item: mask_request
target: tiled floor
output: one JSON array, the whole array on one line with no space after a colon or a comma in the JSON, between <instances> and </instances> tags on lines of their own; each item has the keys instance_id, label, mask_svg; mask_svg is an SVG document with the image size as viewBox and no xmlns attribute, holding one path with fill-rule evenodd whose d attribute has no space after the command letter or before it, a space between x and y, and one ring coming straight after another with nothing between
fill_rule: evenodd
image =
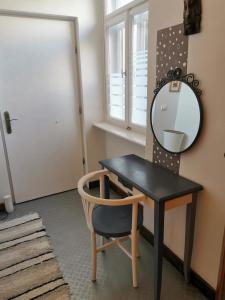
<instances>
[{"instance_id":1,"label":"tiled floor","mask_svg":"<svg viewBox=\"0 0 225 300\"><path fill-rule=\"evenodd\" d=\"M95 285L90 281L91 267L91 253L90 234L86 226L81 202L76 190L68 192L17 205L15 212L10 217L20 216L32 212L38 212L43 219L52 242L53 246L66 280L70 285L72 294L72 299L81 300L93 299L100 300L131 300L135 299L142 300L153 299L153 247L141 237L140 241L140 249L141 257L138 262L139 272L139 289L133 289L131 285L131 266L129 258L116 247L108 250L105 254L99 254L98 258L97 281ZM171 264L164 260L163 271L163 275L162 300L205 300L206 298L194 287L190 285L186 285L182 276Z\"/></svg>"}]
</instances>

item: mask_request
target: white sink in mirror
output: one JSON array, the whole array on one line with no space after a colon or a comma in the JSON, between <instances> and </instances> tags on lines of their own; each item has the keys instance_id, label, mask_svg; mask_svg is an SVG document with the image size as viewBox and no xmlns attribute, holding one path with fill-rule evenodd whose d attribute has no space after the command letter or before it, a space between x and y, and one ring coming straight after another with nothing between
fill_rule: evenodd
<instances>
[{"instance_id":1,"label":"white sink in mirror","mask_svg":"<svg viewBox=\"0 0 225 300\"><path fill-rule=\"evenodd\" d=\"M164 148L165 148L172 152L180 152L182 148L182 144L185 136L185 133L180 131L170 130L163 130L163 144Z\"/></svg>"}]
</instances>

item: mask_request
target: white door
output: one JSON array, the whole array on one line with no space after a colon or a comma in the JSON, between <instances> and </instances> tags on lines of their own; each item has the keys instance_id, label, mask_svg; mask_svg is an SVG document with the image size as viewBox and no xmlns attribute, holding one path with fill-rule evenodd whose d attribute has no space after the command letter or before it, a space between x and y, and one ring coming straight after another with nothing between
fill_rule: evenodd
<instances>
[{"instance_id":1,"label":"white door","mask_svg":"<svg viewBox=\"0 0 225 300\"><path fill-rule=\"evenodd\" d=\"M4 125L4 132L15 198L17 203L76 188L77 180L83 174L82 155L81 127L79 113L78 88L78 78L75 54L75 44L74 23L62 20L8 16L0 16L0 110ZM4 115L6 111L10 113L10 118L18 120L11 121L12 133L7 133Z\"/></svg>"},{"instance_id":2,"label":"white door","mask_svg":"<svg viewBox=\"0 0 225 300\"><path fill-rule=\"evenodd\" d=\"M0 203L3 202L3 197L11 194L9 180L8 176L7 167L5 156L4 146L2 134L2 128L1 117L0 120Z\"/></svg>"}]
</instances>

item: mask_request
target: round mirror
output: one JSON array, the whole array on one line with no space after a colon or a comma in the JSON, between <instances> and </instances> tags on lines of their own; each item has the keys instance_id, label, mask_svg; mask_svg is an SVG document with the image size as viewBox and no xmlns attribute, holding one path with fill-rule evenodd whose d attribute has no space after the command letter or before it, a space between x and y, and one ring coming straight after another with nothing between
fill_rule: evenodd
<instances>
[{"instance_id":1,"label":"round mirror","mask_svg":"<svg viewBox=\"0 0 225 300\"><path fill-rule=\"evenodd\" d=\"M152 103L151 112L151 124L154 136L160 145L166 150L172 153L180 153L189 149L196 141L201 127L202 115L200 103L198 96L190 85L180 80L173 80L168 82L158 89Z\"/></svg>"}]
</instances>

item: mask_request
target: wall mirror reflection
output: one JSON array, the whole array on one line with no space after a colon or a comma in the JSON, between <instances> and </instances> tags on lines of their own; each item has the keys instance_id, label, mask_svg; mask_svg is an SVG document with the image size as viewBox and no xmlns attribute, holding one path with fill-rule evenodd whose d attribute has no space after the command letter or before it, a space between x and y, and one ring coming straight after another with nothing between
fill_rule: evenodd
<instances>
[{"instance_id":1,"label":"wall mirror reflection","mask_svg":"<svg viewBox=\"0 0 225 300\"><path fill-rule=\"evenodd\" d=\"M158 83L158 86L156 90L151 109L151 124L154 136L160 145L166 150L172 153L180 153L189 149L196 141L199 135L202 123L202 110L200 100L201 91L198 89L199 81L195 79L193 74L190 74L183 76L181 69L177 69L168 73L167 78Z\"/></svg>"}]
</instances>

